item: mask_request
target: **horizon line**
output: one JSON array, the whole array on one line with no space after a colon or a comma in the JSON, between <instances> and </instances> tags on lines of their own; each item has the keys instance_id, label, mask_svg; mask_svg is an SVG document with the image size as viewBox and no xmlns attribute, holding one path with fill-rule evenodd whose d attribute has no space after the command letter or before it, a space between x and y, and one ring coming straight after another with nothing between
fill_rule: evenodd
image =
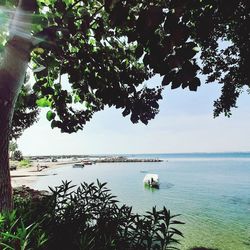
<instances>
[{"instance_id":1,"label":"horizon line","mask_svg":"<svg viewBox=\"0 0 250 250\"><path fill-rule=\"evenodd\" d=\"M97 153L83 154L85 153L79 154L48 154L30 155L24 155L24 157L27 156L25 157L46 156L85 156L98 156L117 155L160 155L164 154L169 155L171 154L176 155L184 154L188 155L193 154L249 154L250 152L250 151L225 151L215 152L211 151L213 152L179 152L169 153L171 152L165 153Z\"/></svg>"}]
</instances>

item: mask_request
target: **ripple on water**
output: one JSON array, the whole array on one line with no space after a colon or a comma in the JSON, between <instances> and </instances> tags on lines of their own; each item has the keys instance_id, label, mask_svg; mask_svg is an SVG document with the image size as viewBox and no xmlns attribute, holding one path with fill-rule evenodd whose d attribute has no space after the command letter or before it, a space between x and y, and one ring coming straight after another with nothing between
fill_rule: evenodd
<instances>
[{"instance_id":1,"label":"ripple on water","mask_svg":"<svg viewBox=\"0 0 250 250\"><path fill-rule=\"evenodd\" d=\"M169 189L175 186L174 185L173 183L165 182L160 182L160 189Z\"/></svg>"}]
</instances>

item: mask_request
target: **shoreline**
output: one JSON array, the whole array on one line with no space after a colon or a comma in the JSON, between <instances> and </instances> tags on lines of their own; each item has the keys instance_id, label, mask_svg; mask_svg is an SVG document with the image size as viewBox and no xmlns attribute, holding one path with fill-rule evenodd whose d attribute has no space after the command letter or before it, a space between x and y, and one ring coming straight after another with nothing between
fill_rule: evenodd
<instances>
[{"instance_id":1,"label":"shoreline","mask_svg":"<svg viewBox=\"0 0 250 250\"><path fill-rule=\"evenodd\" d=\"M62 167L66 165L70 165L75 163L79 163L81 161L66 161L68 162L62 161L64 162L32 162L32 166L25 168L19 168L16 170L12 170L10 171L12 187L15 188L21 186L26 186L31 187L32 184L37 181L38 178L43 176L47 176L50 174L47 174L48 170L54 169ZM47 168L44 168L39 171L37 169L37 163L41 166L47 166Z\"/></svg>"},{"instance_id":2,"label":"shoreline","mask_svg":"<svg viewBox=\"0 0 250 250\"><path fill-rule=\"evenodd\" d=\"M96 163L124 163L157 162L161 162L164 160L158 159L150 159L152 158L144 159L139 159L120 157L107 157L103 159L89 160L87 160L83 161L82 159L76 160L70 160L53 162L51 161L31 161L31 166L24 168L17 168L16 170L12 170L10 171L12 187L15 188L21 186L26 186L31 187L32 184L37 181L38 178L44 176L48 176L47 171L48 170L59 168L66 165L72 165L78 163L82 163L88 165L87 163L95 164ZM37 166L39 164L40 168L39 170Z\"/></svg>"}]
</instances>

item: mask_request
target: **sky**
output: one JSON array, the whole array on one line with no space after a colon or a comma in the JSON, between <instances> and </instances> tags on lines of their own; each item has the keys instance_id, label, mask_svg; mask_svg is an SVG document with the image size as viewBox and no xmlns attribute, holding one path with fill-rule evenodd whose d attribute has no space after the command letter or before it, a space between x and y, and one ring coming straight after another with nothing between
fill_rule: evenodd
<instances>
[{"instance_id":1,"label":"sky","mask_svg":"<svg viewBox=\"0 0 250 250\"><path fill-rule=\"evenodd\" d=\"M121 114L122 110L117 110L114 108L108 108L95 114L92 120L85 126L83 130L73 134L69 134L61 133L59 129L51 129L50 124L45 118L46 111L42 111L39 122L26 130L17 142L24 155L45 155L68 154L126 154L149 153L180 153L203 152L223 152L250 151L250 114L249 110L250 102L250 97L247 93L243 93L238 100L238 108L233 110L231 119L222 115L214 120L213 115L213 103L220 95L220 86L217 84L203 84L196 92L192 92L187 89L182 89L172 90L168 87L164 92L163 99L160 103L160 111L154 120L151 120L147 126L143 124L132 124L127 116L125 119ZM157 76L148 83L150 84L160 83L161 79Z\"/></svg>"}]
</instances>

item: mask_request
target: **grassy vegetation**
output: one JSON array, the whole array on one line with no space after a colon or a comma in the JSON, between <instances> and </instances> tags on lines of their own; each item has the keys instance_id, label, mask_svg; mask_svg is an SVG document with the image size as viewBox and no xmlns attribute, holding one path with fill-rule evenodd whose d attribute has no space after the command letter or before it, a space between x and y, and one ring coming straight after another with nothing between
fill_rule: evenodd
<instances>
[{"instance_id":1,"label":"grassy vegetation","mask_svg":"<svg viewBox=\"0 0 250 250\"><path fill-rule=\"evenodd\" d=\"M18 162L18 166L22 168L26 168L31 166L31 161L27 159L24 159Z\"/></svg>"}]
</instances>

